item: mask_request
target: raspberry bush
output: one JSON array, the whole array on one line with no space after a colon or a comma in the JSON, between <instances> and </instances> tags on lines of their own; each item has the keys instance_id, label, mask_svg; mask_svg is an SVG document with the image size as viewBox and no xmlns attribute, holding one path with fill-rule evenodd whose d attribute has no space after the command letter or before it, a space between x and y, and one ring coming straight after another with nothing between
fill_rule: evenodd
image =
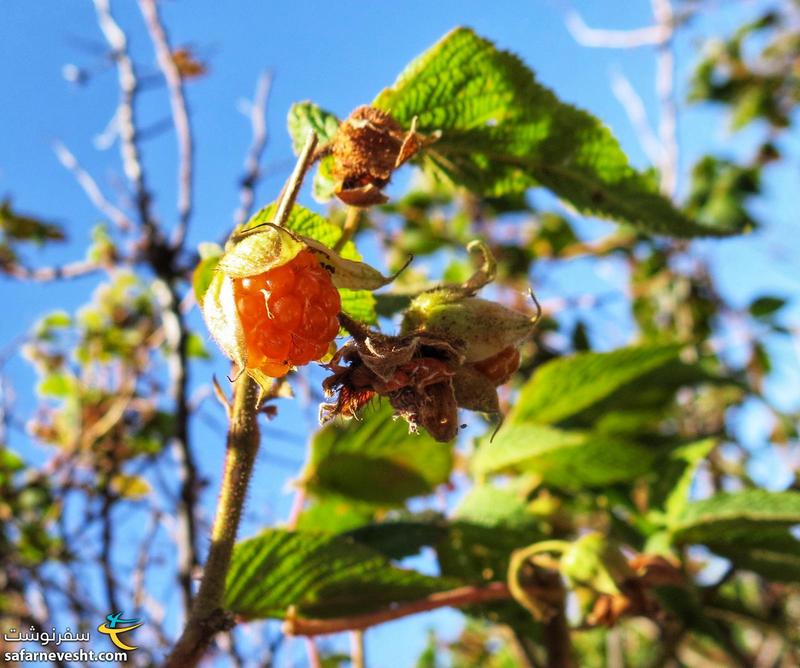
<instances>
[{"instance_id":1,"label":"raspberry bush","mask_svg":"<svg viewBox=\"0 0 800 668\"><path fill-rule=\"evenodd\" d=\"M233 222L195 228L193 92L217 73L200 48L172 45L160 11L190 11L178 3L138 0L164 87L112 11L112 0L93 0L121 90L114 122L100 139L118 141L128 191L116 201L65 146L55 152L110 225L97 227L83 259L57 267L32 267L30 245L64 243L64 226L22 212L9 199L0 204L0 272L17 281L97 280L88 305L47 315L24 340L21 352L37 372L39 402L27 421L18 418L8 380L15 365L4 347L0 369L0 619L7 629L96 628L106 613L139 619L129 663L167 666L296 664L298 651L308 651L308 665L369 665L378 624L448 606L462 611L463 625L457 638L432 637L417 664L421 667L800 666L795 628L800 620L800 494L796 480L797 420L782 363L796 330L796 303L781 294L746 294L748 262L741 262L733 290L718 268L746 245L749 261L779 223L757 219L794 175L790 134L796 119L798 10L758 0L735 10L712 2L721 18L753 12L752 20L706 54L690 85L692 99L730 107L732 131L748 126L747 141L725 141L725 155L678 154L672 58L707 22L686 20L707 3L653 0L655 26L629 34L634 44L655 40L660 96L632 110L640 128L658 100L664 115L644 147L655 168L636 169L606 123L542 85L524 60L468 28L454 28L419 55L383 90L363 90L335 113L309 100L288 108L288 130L297 160L284 182L259 189L269 78L261 79L250 113L254 134ZM178 144L177 216L172 226L146 160L162 158L161 123L142 126L137 99L167 90ZM64 75L89 86L104 68L67 66ZM693 239L736 235L755 232L718 256L716 242ZM573 20L577 34L621 43L626 33L590 32ZM14 638L5 633L4 661L24 663ZM285 517L271 495L280 488L293 497ZM382 72L381 54L364 47L363 61ZM224 462L212 434L227 421ZM341 71L338 50L314 72ZM5 447L24 438L36 444L30 455ZM487 17L476 3L448 11ZM215 519L206 539L207 508L216 499ZM201 234L220 243L188 244ZM356 50L375 35L362 31ZM678 168L697 158L690 175Z\"/></svg>"}]
</instances>

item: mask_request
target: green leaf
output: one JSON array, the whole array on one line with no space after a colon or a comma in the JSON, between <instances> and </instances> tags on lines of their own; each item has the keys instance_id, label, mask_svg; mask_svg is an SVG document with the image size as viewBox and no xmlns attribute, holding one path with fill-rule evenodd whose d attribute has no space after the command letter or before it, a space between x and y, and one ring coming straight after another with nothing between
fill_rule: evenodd
<instances>
[{"instance_id":1,"label":"green leaf","mask_svg":"<svg viewBox=\"0 0 800 668\"><path fill-rule=\"evenodd\" d=\"M124 498L129 499L139 499L147 496L151 493L151 488L147 480L140 476L124 474L120 473L113 476L110 482L111 489Z\"/></svg>"},{"instance_id":2,"label":"green leaf","mask_svg":"<svg viewBox=\"0 0 800 668\"><path fill-rule=\"evenodd\" d=\"M70 395L74 388L74 378L68 374L62 373L50 373L43 378L38 385L37 390L37 394L42 397L64 398Z\"/></svg>"},{"instance_id":3,"label":"green leaf","mask_svg":"<svg viewBox=\"0 0 800 668\"><path fill-rule=\"evenodd\" d=\"M286 223L286 228L300 235L317 241L331 249L341 237L341 230L319 215L308 209L299 205L295 205L292 210ZM369 290L362 290L340 289L341 298L343 311L352 318L361 322L372 323L376 322L375 308L375 298ZM270 204L256 213L243 228L248 229L263 223L272 221L275 204ZM340 255L347 260L360 261L361 256L352 242L348 241L340 251Z\"/></svg>"},{"instance_id":4,"label":"green leaf","mask_svg":"<svg viewBox=\"0 0 800 668\"><path fill-rule=\"evenodd\" d=\"M311 131L316 131L320 144L330 141L337 132L339 125L339 120L334 114L309 101L294 103L289 110L287 121L288 131L292 141L292 145L295 155L299 155Z\"/></svg>"},{"instance_id":5,"label":"green leaf","mask_svg":"<svg viewBox=\"0 0 800 668\"><path fill-rule=\"evenodd\" d=\"M235 548L228 576L224 604L225 609L248 618L284 618L289 606L295 606L300 615L318 617L337 617L374 611L400 602L418 599L437 591L445 590L458 583L393 567L383 555L351 538L315 533L290 532L276 529L267 531L254 538L240 542Z\"/></svg>"},{"instance_id":6,"label":"green leaf","mask_svg":"<svg viewBox=\"0 0 800 668\"><path fill-rule=\"evenodd\" d=\"M755 532L750 539L740 539L732 543L709 545L714 552L730 560L738 568L752 571L772 581L781 582L800 582L800 542L787 530Z\"/></svg>"},{"instance_id":7,"label":"green leaf","mask_svg":"<svg viewBox=\"0 0 800 668\"><path fill-rule=\"evenodd\" d=\"M501 429L492 443L484 439L473 460L473 472L478 476L502 473L533 473L545 482L556 486L574 489L586 486L599 486L632 479L645 473L650 469L655 455L648 449L614 435L574 431L565 431L534 424L511 424Z\"/></svg>"},{"instance_id":8,"label":"green leaf","mask_svg":"<svg viewBox=\"0 0 800 668\"><path fill-rule=\"evenodd\" d=\"M689 503L671 524L673 541L680 544L695 543L711 545L734 544L768 531L789 527L800 523L800 492L789 491L781 492L771 492L760 489L751 489L736 493L721 493L706 499Z\"/></svg>"},{"instance_id":9,"label":"green leaf","mask_svg":"<svg viewBox=\"0 0 800 668\"><path fill-rule=\"evenodd\" d=\"M676 359L681 346L676 344L624 348L606 353L589 352L556 359L541 366L523 388L516 404L510 415L511 422L516 423L528 421L546 424L559 422L591 406L647 373Z\"/></svg>"},{"instance_id":10,"label":"green leaf","mask_svg":"<svg viewBox=\"0 0 800 668\"><path fill-rule=\"evenodd\" d=\"M5 239L11 241L29 241L40 244L50 241L64 241L66 237L61 226L53 223L45 222L33 217L21 214L13 210L9 199L5 199L0 205L0 231Z\"/></svg>"},{"instance_id":11,"label":"green leaf","mask_svg":"<svg viewBox=\"0 0 800 668\"><path fill-rule=\"evenodd\" d=\"M322 498L314 498L311 503L306 506L298 518L297 529L305 531L321 531L337 533L349 531L367 524L373 520L376 514L382 508L373 504L358 501L328 492Z\"/></svg>"},{"instance_id":12,"label":"green leaf","mask_svg":"<svg viewBox=\"0 0 800 668\"><path fill-rule=\"evenodd\" d=\"M754 317L761 318L767 318L771 316L781 309L786 305L787 300L779 297L771 296L763 296L753 301L749 307L749 311Z\"/></svg>"},{"instance_id":13,"label":"green leaf","mask_svg":"<svg viewBox=\"0 0 800 668\"><path fill-rule=\"evenodd\" d=\"M195 332L191 332L188 337L186 347L186 353L189 358L207 360L212 358L205 344L205 339Z\"/></svg>"},{"instance_id":14,"label":"green leaf","mask_svg":"<svg viewBox=\"0 0 800 668\"><path fill-rule=\"evenodd\" d=\"M305 101L293 105L290 109L288 117L288 130L291 137L295 155L299 155L311 130L316 132L321 146L332 139L339 127L339 120L335 115L323 109L311 102ZM328 156L321 160L313 182L313 195L318 201L325 202L332 198L335 186L332 174L332 157Z\"/></svg>"},{"instance_id":15,"label":"green leaf","mask_svg":"<svg viewBox=\"0 0 800 668\"><path fill-rule=\"evenodd\" d=\"M654 179L633 169L619 145L606 126L590 114L560 101L550 90L537 83L531 70L515 55L502 51L467 28L457 28L412 62L390 88L381 92L372 105L387 111L407 129L416 116L418 131L424 134L442 133L438 141L425 150L423 168L481 195L497 197L541 184L583 213L628 222L648 232L678 236L720 234L724 231L699 225L681 214L657 189Z\"/></svg>"},{"instance_id":16,"label":"green leaf","mask_svg":"<svg viewBox=\"0 0 800 668\"><path fill-rule=\"evenodd\" d=\"M205 242L199 245L198 250L201 260L193 271L192 282L195 298L198 304L202 304L205 293L212 281L214 272L224 252L222 248L217 244Z\"/></svg>"},{"instance_id":17,"label":"green leaf","mask_svg":"<svg viewBox=\"0 0 800 668\"><path fill-rule=\"evenodd\" d=\"M672 450L663 464L657 467L655 478L651 494L651 505L655 507L661 506L669 520L676 520L690 501L690 489L699 465L709 454L716 444L716 439L705 439L681 446Z\"/></svg>"},{"instance_id":18,"label":"green leaf","mask_svg":"<svg viewBox=\"0 0 800 668\"><path fill-rule=\"evenodd\" d=\"M302 477L306 487L317 496L333 493L350 499L384 505L400 505L409 497L431 494L438 485L448 481L452 466L452 453L450 448L437 442L426 433L410 434L404 422L394 420L391 408L386 406L369 415L362 422L354 421L331 424L318 431L312 442L309 462Z\"/></svg>"}]
</instances>

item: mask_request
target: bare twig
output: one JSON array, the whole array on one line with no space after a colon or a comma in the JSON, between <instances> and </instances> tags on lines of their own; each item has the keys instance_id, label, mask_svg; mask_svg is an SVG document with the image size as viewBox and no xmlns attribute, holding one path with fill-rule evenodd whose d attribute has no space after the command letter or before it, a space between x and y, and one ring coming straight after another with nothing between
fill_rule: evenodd
<instances>
[{"instance_id":1,"label":"bare twig","mask_svg":"<svg viewBox=\"0 0 800 668\"><path fill-rule=\"evenodd\" d=\"M189 332L180 307L180 298L174 281L166 281L159 279L153 283L153 288L162 308L162 328L167 349L166 356L171 384L170 393L174 406L175 415L173 437L173 445L179 464L180 486L178 506L178 523L179 578L186 611L190 609L192 593L192 573L199 563L198 550L198 535L196 518L199 484L199 474L191 446L189 429L190 409L188 398L188 342Z\"/></svg>"},{"instance_id":2,"label":"bare twig","mask_svg":"<svg viewBox=\"0 0 800 668\"><path fill-rule=\"evenodd\" d=\"M283 226L287 221L295 202L305 175L313 161L314 150L317 144L318 140L316 133L311 131L301 152L294 169L284 187L274 218L274 224L279 227Z\"/></svg>"},{"instance_id":3,"label":"bare twig","mask_svg":"<svg viewBox=\"0 0 800 668\"><path fill-rule=\"evenodd\" d=\"M575 40L583 46L606 48L636 48L644 46L651 46L660 44L669 39L670 35L661 24L638 29L628 30L611 30L590 28L576 11L570 11L566 18L566 25Z\"/></svg>"},{"instance_id":4,"label":"bare twig","mask_svg":"<svg viewBox=\"0 0 800 668\"><path fill-rule=\"evenodd\" d=\"M255 188L261 176L260 161L267 143L268 135L265 115L272 84L272 74L264 71L258 79L254 99L249 105L249 114L252 130L252 140L244 162L244 173L241 179L240 200L239 206L234 215L234 222L237 226L245 223L251 214L254 198Z\"/></svg>"},{"instance_id":5,"label":"bare twig","mask_svg":"<svg viewBox=\"0 0 800 668\"><path fill-rule=\"evenodd\" d=\"M116 63L120 90L120 99L116 115L117 127L121 144L121 154L124 171L133 188L141 225L146 229L154 230L155 226L150 210L150 199L146 186L139 148L134 103L137 92L137 79L135 69L129 54L126 35L113 18L110 9L109 0L94 0L99 25L112 51L112 55Z\"/></svg>"},{"instance_id":6,"label":"bare twig","mask_svg":"<svg viewBox=\"0 0 800 668\"><path fill-rule=\"evenodd\" d=\"M16 264L5 267L0 272L17 279L30 281L45 282L64 279L73 279L88 275L100 270L103 267L95 261L81 260L61 266L51 267L43 267L32 269Z\"/></svg>"},{"instance_id":7,"label":"bare twig","mask_svg":"<svg viewBox=\"0 0 800 668\"><path fill-rule=\"evenodd\" d=\"M661 163L661 188L664 193L671 196L675 194L677 186L678 162L677 119L677 104L674 87L675 67L673 44L675 18L670 0L651 0L653 11L657 24L664 34L664 38L658 45L656 59L657 72L656 77L656 86L660 109L659 134L663 152Z\"/></svg>"},{"instance_id":8,"label":"bare twig","mask_svg":"<svg viewBox=\"0 0 800 668\"><path fill-rule=\"evenodd\" d=\"M636 132L640 143L651 163L656 164L661 164L664 157L664 149L659 139L651 128L642 99L625 76L619 72L613 72L611 83L612 91L626 112L630 121Z\"/></svg>"},{"instance_id":9,"label":"bare twig","mask_svg":"<svg viewBox=\"0 0 800 668\"><path fill-rule=\"evenodd\" d=\"M170 104L177 137L179 155L178 178L178 223L173 233L172 246L179 249L183 244L192 210L193 184L193 137L190 122L188 107L183 87L183 79L173 58L167 34L159 15L158 8L155 0L140 0L139 4L154 46L158 63L166 81L169 92Z\"/></svg>"},{"instance_id":10,"label":"bare twig","mask_svg":"<svg viewBox=\"0 0 800 668\"><path fill-rule=\"evenodd\" d=\"M62 142L55 142L54 150L58 159L64 167L74 175L78 183L94 206L104 215L110 219L120 231L128 231L132 227L127 215L114 205L104 196L96 182L90 174L80 166L76 158Z\"/></svg>"}]
</instances>

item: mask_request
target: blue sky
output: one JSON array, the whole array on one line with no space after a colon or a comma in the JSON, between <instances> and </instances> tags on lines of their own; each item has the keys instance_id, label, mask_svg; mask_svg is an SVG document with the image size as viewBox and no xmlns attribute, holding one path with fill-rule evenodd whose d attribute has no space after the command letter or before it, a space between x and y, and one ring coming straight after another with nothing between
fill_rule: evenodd
<instances>
[{"instance_id":1,"label":"blue sky","mask_svg":"<svg viewBox=\"0 0 800 668\"><path fill-rule=\"evenodd\" d=\"M476 0L388 3L323 3L187 0L161 3L173 45L190 44L209 59L210 75L187 86L196 141L196 214L189 236L190 245L219 238L230 225L238 199L237 182L250 138L249 122L238 110L239 101L252 96L257 76L266 68L275 74L268 115L270 137L264 163L268 171L256 197L259 205L274 198L294 162L285 129L286 112L293 101L310 99L342 116L391 83L407 62L456 25L468 25L500 46L517 52L559 96L591 111L609 124L638 167L648 164L623 111L609 89L609 76L613 70L624 72L643 97L652 120L655 109L653 56L646 48L630 52L585 49L575 44L564 26L564 13L570 3L553 0L482 2ZM64 223L71 242L27 257L33 266L81 259L92 228L101 218L53 155L52 142L62 140L110 196L119 191L122 182L116 145L100 151L94 145L112 117L117 103L116 73L103 56L104 45L90 2L4 2L0 24L0 91L0 196L12 196L16 208ZM796 206L789 200L796 174L788 169L770 174L770 191L755 207L769 225L763 233L743 239L698 243L698 251L708 257L724 292L736 306L745 304L757 294L796 294L800 280L795 264L800 242L787 232L797 219ZM286 517L291 499L284 486L304 457L305 433L316 423L316 407L310 404L288 412L267 430L264 448L242 535ZM7 315L0 319L0 351L29 329L43 312L54 308L73 309L88 300L95 279L43 286L0 280ZM712 149L733 156L748 154L754 134L727 135L718 111L699 107L683 115L680 129L683 175L697 155ZM424 644L424 627L437 621L452 631L458 615L444 611L432 617L389 625L368 634L368 650L377 666L408 666ZM159 217L168 222L175 218L175 157L173 133L167 132L144 143L144 158ZM574 1L589 25L632 29L652 20L647 0ZM734 3L738 8L699 18L678 45L679 73L697 60L698 35L724 34L759 3ZM158 72L138 8L132 0L119 0L112 5L118 20L128 31L141 74ZM786 409L797 405L799 372L794 352L785 342L774 341L782 365L769 390ZM597 277L578 262L569 271L547 279L544 298L586 292ZM17 414L25 417L33 406L33 373L18 357L5 367L17 391ZM221 458L222 440L215 430L199 423L194 432L205 469L213 480ZM599 317L593 334L601 348L622 345L631 334L627 314L612 312L619 322ZM140 118L144 128L158 124L169 114L163 89L155 88L141 95ZM755 406L745 421L754 448L764 441L766 431ZM90 72L89 84L78 87L65 81L61 69L70 62ZM33 461L48 455L15 431L10 442ZM196 366L194 387L207 382L212 372L224 377L224 362ZM625 283L613 264L601 279L613 287ZM610 230L610 225L594 221L583 226L591 236ZM768 457L762 462L764 479L774 479L777 464ZM785 314L786 324L798 324L797 304ZM212 407L212 419L222 426L224 418Z\"/></svg>"}]
</instances>

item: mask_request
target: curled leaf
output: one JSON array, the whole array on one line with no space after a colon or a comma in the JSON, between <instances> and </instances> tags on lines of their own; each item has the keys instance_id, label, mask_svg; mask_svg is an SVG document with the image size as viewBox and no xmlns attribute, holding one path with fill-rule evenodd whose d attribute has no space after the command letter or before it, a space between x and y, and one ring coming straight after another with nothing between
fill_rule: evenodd
<instances>
[{"instance_id":1,"label":"curled leaf","mask_svg":"<svg viewBox=\"0 0 800 668\"><path fill-rule=\"evenodd\" d=\"M306 237L298 237L317 257L320 263L331 275L334 285L339 288L375 290L392 282L398 274L386 277L366 263L345 259L335 251L321 243Z\"/></svg>"},{"instance_id":2,"label":"curled leaf","mask_svg":"<svg viewBox=\"0 0 800 668\"><path fill-rule=\"evenodd\" d=\"M232 236L225 253L219 263L219 270L233 278L244 278L257 275L287 263L299 254L306 245L299 238L285 230L269 223L264 223Z\"/></svg>"}]
</instances>

